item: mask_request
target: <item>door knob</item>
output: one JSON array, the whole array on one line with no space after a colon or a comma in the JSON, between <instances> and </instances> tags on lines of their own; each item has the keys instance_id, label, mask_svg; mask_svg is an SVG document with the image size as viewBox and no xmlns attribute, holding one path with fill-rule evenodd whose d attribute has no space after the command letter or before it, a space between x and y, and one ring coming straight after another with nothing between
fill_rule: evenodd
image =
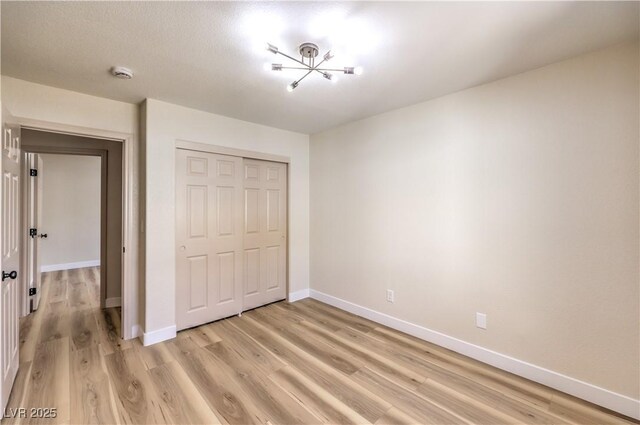
<instances>
[{"instance_id":1,"label":"door knob","mask_svg":"<svg viewBox=\"0 0 640 425\"><path fill-rule=\"evenodd\" d=\"M2 281L6 280L7 278L12 280L17 278L17 270L16 272L15 270L8 273L3 271L2 274Z\"/></svg>"}]
</instances>

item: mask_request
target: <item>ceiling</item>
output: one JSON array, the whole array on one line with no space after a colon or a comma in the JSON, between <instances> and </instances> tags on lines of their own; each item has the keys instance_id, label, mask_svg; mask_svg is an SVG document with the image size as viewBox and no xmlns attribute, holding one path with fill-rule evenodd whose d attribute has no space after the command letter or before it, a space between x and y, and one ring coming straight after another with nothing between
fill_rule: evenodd
<instances>
[{"instance_id":1,"label":"ceiling","mask_svg":"<svg viewBox=\"0 0 640 425\"><path fill-rule=\"evenodd\" d=\"M639 2L187 2L2 2L2 74L48 85L133 103L152 98L262 124L305 133L311 133L508 76L600 48L639 37ZM261 47L266 41L293 55L299 43L309 41L319 44L322 52L331 47L339 53L329 65L361 65L364 69L363 76L342 76L334 85L318 75L309 75L292 94L284 88L300 74L290 71L279 73L263 70L266 62L286 63ZM107 71L115 64L131 68L136 76L130 81L114 79Z\"/></svg>"}]
</instances>

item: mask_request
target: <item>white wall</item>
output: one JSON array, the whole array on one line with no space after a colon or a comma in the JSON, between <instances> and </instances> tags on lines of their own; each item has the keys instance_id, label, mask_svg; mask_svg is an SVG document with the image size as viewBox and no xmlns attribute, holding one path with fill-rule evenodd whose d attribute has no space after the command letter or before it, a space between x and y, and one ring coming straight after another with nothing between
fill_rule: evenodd
<instances>
[{"instance_id":1,"label":"white wall","mask_svg":"<svg viewBox=\"0 0 640 425\"><path fill-rule=\"evenodd\" d=\"M636 400L640 399L639 263L639 73L638 44L614 47L416 105L369 118L311 136L311 285L312 289L562 374ZM476 311L488 314L488 330L477 329L474 322ZM395 303L385 302L386 288L395 289Z\"/></svg>"},{"instance_id":2,"label":"white wall","mask_svg":"<svg viewBox=\"0 0 640 425\"><path fill-rule=\"evenodd\" d=\"M41 154L43 165L38 177L42 187L42 219L38 233L47 233L48 237L42 240L40 266L50 270L54 266L59 270L67 264L93 261L99 263L100 259L100 233L101 161L99 157L72 155ZM79 174L82 178L78 179Z\"/></svg>"},{"instance_id":3,"label":"white wall","mask_svg":"<svg viewBox=\"0 0 640 425\"><path fill-rule=\"evenodd\" d=\"M255 124L149 99L146 102L146 152L145 156L146 204L145 242L146 248L146 318L144 330L150 340L169 338L175 331L175 143L177 139L286 156L290 158L289 217L289 278L290 292L308 289L309 275L309 136Z\"/></svg>"}]
</instances>

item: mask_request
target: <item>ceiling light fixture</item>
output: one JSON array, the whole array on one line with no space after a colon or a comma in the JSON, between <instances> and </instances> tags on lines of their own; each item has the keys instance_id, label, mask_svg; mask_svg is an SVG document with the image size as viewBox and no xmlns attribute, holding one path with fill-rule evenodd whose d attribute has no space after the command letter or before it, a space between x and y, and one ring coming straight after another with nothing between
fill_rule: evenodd
<instances>
[{"instance_id":1,"label":"ceiling light fixture","mask_svg":"<svg viewBox=\"0 0 640 425\"><path fill-rule=\"evenodd\" d=\"M318 72L326 79L333 82L337 80L333 73L337 72L349 75L362 75L362 67L322 68L320 66L334 57L331 51L327 51L324 55L322 60L316 64L315 59L319 53L319 49L316 44L307 42L299 45L299 52L301 56L300 60L293 57L282 52L274 45L267 43L266 49L275 54L279 54L297 63L300 66L285 66L275 63L271 64L271 71L280 71L288 69L307 71L304 75L287 86L287 91L291 92L298 86L301 81L313 72Z\"/></svg>"}]
</instances>

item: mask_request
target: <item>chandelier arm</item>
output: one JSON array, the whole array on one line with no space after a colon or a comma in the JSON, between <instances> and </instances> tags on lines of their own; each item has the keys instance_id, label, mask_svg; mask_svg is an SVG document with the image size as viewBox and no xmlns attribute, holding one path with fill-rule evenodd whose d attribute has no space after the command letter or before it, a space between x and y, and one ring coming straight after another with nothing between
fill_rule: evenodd
<instances>
[{"instance_id":1,"label":"chandelier arm","mask_svg":"<svg viewBox=\"0 0 640 425\"><path fill-rule=\"evenodd\" d=\"M303 67L292 67L282 66L281 69L285 69L300 70L304 70L309 71L309 68Z\"/></svg>"},{"instance_id":2,"label":"chandelier arm","mask_svg":"<svg viewBox=\"0 0 640 425\"><path fill-rule=\"evenodd\" d=\"M324 76L325 76L325 72L319 69L315 69L314 67L313 71L315 71L319 73Z\"/></svg>"},{"instance_id":3,"label":"chandelier arm","mask_svg":"<svg viewBox=\"0 0 640 425\"><path fill-rule=\"evenodd\" d=\"M309 70L308 72L296 81L296 83L299 83L310 74L314 71L313 70Z\"/></svg>"},{"instance_id":4,"label":"chandelier arm","mask_svg":"<svg viewBox=\"0 0 640 425\"><path fill-rule=\"evenodd\" d=\"M318 63L318 64L313 67L314 70L319 69L319 66L327 60L325 59L323 59L323 60Z\"/></svg>"},{"instance_id":5,"label":"chandelier arm","mask_svg":"<svg viewBox=\"0 0 640 425\"><path fill-rule=\"evenodd\" d=\"M335 72L344 72L344 67L343 69L339 69L323 68L319 68L315 69L318 71Z\"/></svg>"},{"instance_id":6,"label":"chandelier arm","mask_svg":"<svg viewBox=\"0 0 640 425\"><path fill-rule=\"evenodd\" d=\"M291 60L295 61L295 62L304 66L306 70L307 69L310 69L311 67L305 63L297 59L282 52L278 51L278 55L279 54L288 58Z\"/></svg>"}]
</instances>

